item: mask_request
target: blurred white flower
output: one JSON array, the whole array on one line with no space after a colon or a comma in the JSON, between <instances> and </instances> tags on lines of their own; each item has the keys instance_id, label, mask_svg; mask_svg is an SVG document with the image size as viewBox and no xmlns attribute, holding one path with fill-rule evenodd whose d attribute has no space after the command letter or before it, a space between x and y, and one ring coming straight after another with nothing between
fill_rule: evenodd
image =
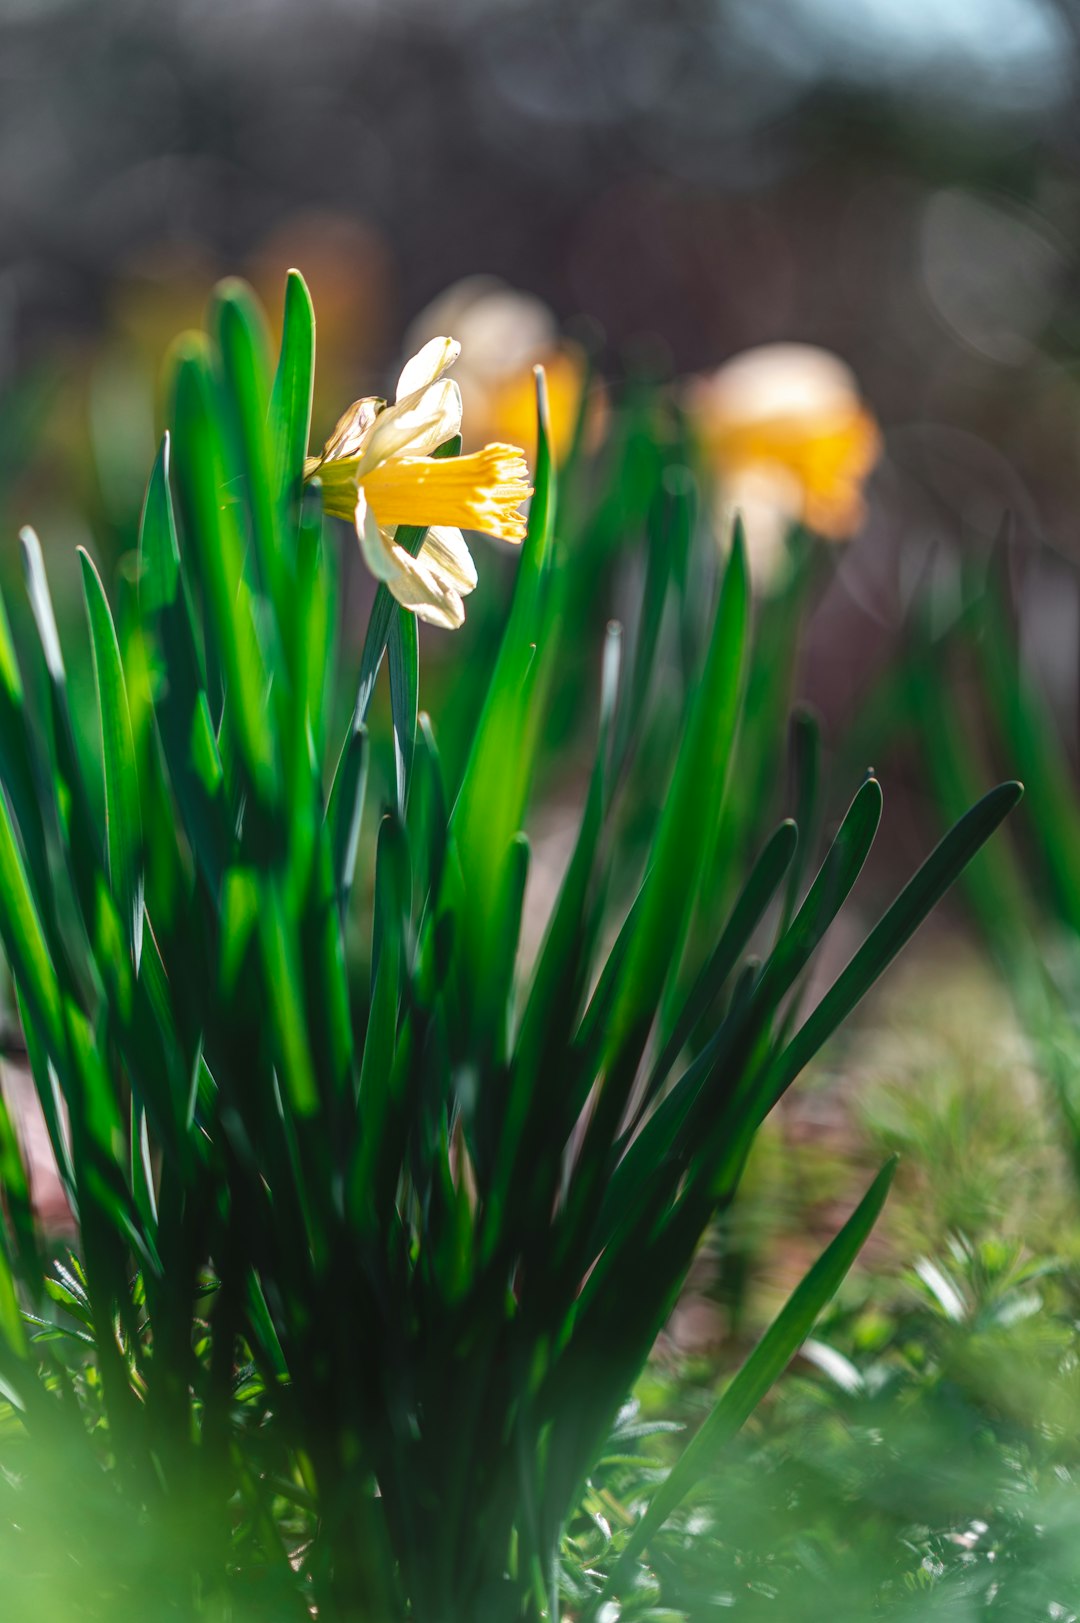
<instances>
[{"instance_id":1,"label":"blurred white flower","mask_svg":"<svg viewBox=\"0 0 1080 1623\"><path fill-rule=\"evenodd\" d=\"M553 450L556 461L562 459L572 442L587 381L585 356L578 346L561 337L554 313L538 298L511 288L497 278L477 275L465 278L445 290L413 322L406 336L407 347L417 347L442 330L460 334L463 356L455 374L460 387L471 445L492 439L523 445L530 460L534 460L536 439L535 386L531 369L540 363L545 368ZM589 405L593 416L602 409L601 398L595 394Z\"/></svg>"},{"instance_id":2,"label":"blurred white flower","mask_svg":"<svg viewBox=\"0 0 1080 1623\"><path fill-rule=\"evenodd\" d=\"M734 512L742 513L753 571L759 585L767 585L783 561L785 536L792 526L799 523L831 542L847 540L865 516L863 486L880 452L880 434L875 419L862 402L853 373L838 357L810 345L778 342L745 351L707 377L694 380L686 394L688 410L704 452L719 481L722 534L727 534Z\"/></svg>"}]
</instances>

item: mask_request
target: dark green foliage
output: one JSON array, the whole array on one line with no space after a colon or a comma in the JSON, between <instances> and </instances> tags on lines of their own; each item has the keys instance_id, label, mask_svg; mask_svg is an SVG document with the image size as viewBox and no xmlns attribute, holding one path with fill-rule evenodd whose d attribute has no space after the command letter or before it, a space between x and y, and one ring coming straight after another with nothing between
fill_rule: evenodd
<instances>
[{"instance_id":1,"label":"dark green foliage","mask_svg":"<svg viewBox=\"0 0 1080 1623\"><path fill-rule=\"evenodd\" d=\"M276 374L252 295L232 282L218 290L208 336L178 350L171 432L152 471L143 518L136 611L122 645L94 566L83 563L97 693L105 817L96 819L69 718L65 673L37 542L26 539L28 583L43 669L44 723L31 725L6 620L0 624L0 931L17 989L30 1065L79 1223L78 1260L43 1273L11 1132L0 1134L5 1201L0 1273L0 1380L11 1401L1 1560L37 1577L26 1618L189 1616L482 1623L554 1617L560 1533L716 1209L730 1201L760 1119L882 969L1017 797L1013 785L989 795L940 846L800 1030L791 997L866 858L881 811L877 781L862 785L805 898L795 826L753 827L760 858L731 910L702 911L702 891L735 799L743 838L746 784L729 781L753 661L747 577L738 536L723 568L700 665L689 669L667 777L652 797L639 890L608 953L611 877L629 866L621 847L622 791L645 720L664 596L686 573L653 555L633 666L621 685L614 633L605 656L596 751L575 847L534 965L525 970L518 951L530 852L522 827L578 566L555 546L556 496L540 383L537 488L504 631L459 780L448 782L419 699L417 623L379 589L345 738L334 737L334 547L302 482L315 344L309 299L293 275ZM885 1173L755 1353L642 1527L644 1539L780 1371L845 1271L884 1197ZM362 871L371 871L369 982L346 955L368 764L366 717L383 652L388 650L395 779ZM59 1491L86 1547L84 1585L50 1584L43 1505ZM805 735L799 809L816 817L816 744ZM107 1551L103 1591L91 1567L94 1544ZM792 873L772 930L757 930ZM688 547L686 501L670 519Z\"/></svg>"}]
</instances>

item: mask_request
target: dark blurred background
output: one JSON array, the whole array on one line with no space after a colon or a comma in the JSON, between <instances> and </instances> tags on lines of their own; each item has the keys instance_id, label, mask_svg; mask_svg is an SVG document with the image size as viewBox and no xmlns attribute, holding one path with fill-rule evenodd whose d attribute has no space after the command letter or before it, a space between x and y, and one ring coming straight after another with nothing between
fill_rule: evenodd
<instances>
[{"instance_id":1,"label":"dark blurred background","mask_svg":"<svg viewBox=\"0 0 1080 1623\"><path fill-rule=\"evenodd\" d=\"M957 548L988 548L1007 509L1040 561L1025 574L1026 634L1060 705L1075 707L1080 493L1080 97L1080 7L1069 0L688 0L239 0L0 0L0 509L6 534L31 517L54 553L89 537L101 552L131 528L160 420L161 367L172 335L198 319L210 286L226 271L249 275L277 315L283 269L295 262L310 281L319 318L318 429L356 394L385 385L410 319L438 292L466 273L492 273L543 298L568 329L586 333L612 376L643 365L666 377L704 370L745 346L783 337L826 345L850 362L885 430L887 453L874 479L870 518L809 630L810 689L831 709L862 679L868 651L883 647L930 571L947 580Z\"/></svg>"}]
</instances>

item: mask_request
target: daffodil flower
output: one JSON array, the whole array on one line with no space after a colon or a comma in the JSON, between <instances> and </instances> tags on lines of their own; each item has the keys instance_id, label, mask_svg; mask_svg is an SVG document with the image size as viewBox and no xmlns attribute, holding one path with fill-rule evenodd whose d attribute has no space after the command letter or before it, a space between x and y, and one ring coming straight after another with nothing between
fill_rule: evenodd
<instances>
[{"instance_id":1,"label":"daffodil flower","mask_svg":"<svg viewBox=\"0 0 1080 1623\"><path fill-rule=\"evenodd\" d=\"M838 357L810 345L778 343L747 350L692 386L688 403L703 446L722 487L724 523L735 508L743 514L753 564L757 555L760 576L768 577L779 566L785 531L798 522L830 542L850 539L865 516L863 486L880 452L881 440L877 424L861 400L853 373Z\"/></svg>"},{"instance_id":2,"label":"daffodil flower","mask_svg":"<svg viewBox=\"0 0 1080 1623\"><path fill-rule=\"evenodd\" d=\"M343 416L320 455L305 462L304 479L319 478L325 511L354 523L365 561L376 578L385 583L396 600L423 620L452 629L464 623L463 597L474 589L478 577L461 529L472 529L515 544L523 540L527 529L519 506L532 494L525 459L518 447L492 443L467 456L437 458L431 453L461 431L462 405L457 384L442 376L458 357L460 345L449 337L438 337L425 344L402 369L392 406L373 396L356 401ZM426 537L416 558L395 539L398 525L426 528Z\"/></svg>"}]
</instances>

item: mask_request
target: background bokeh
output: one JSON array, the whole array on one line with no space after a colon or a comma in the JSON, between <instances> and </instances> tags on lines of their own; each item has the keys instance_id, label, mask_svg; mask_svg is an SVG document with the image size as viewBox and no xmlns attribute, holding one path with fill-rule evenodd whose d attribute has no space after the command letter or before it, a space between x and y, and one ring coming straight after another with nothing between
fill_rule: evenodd
<instances>
[{"instance_id":1,"label":"background bokeh","mask_svg":"<svg viewBox=\"0 0 1080 1623\"><path fill-rule=\"evenodd\" d=\"M327 428L348 398L385 386L410 319L455 278L480 271L541 296L616 379L628 370L675 376L704 369L747 345L784 337L824 344L850 361L886 431L887 453L874 481L870 521L819 607L807 637L807 691L839 718L885 658L928 571L948 585L957 547L987 548L1008 509L1027 557L1020 595L1025 639L1067 724L1075 721L1080 421L1077 296L1080 261L1080 9L1069 0L648 0L306 0L178 0L167 8L119 0L3 0L0 9L0 508L5 535L32 516L49 550L68 557L77 539L114 558L129 541L160 418L161 365L174 332L198 318L212 282L225 271L249 275L276 313L283 269L296 262L312 285L321 328L316 428Z\"/></svg>"}]
</instances>

